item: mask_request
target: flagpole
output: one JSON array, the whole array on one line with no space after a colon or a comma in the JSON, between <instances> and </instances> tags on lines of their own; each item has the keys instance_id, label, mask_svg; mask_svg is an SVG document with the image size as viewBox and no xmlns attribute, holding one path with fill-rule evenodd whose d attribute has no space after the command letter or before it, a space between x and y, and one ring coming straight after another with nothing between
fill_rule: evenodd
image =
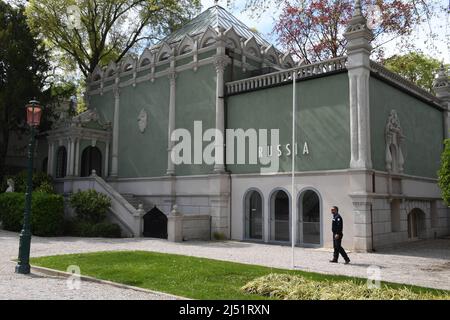
<instances>
[{"instance_id":1,"label":"flagpole","mask_svg":"<svg viewBox=\"0 0 450 320\"><path fill-rule=\"evenodd\" d=\"M295 173L295 162L296 152L295 137L296 103L296 73L294 70L292 73L293 88L292 111L292 157L291 180L291 236L292 258L292 269L296 268L295 267L295 261L294 253L295 243L295 228L296 224L295 197L296 199L294 187Z\"/></svg>"}]
</instances>

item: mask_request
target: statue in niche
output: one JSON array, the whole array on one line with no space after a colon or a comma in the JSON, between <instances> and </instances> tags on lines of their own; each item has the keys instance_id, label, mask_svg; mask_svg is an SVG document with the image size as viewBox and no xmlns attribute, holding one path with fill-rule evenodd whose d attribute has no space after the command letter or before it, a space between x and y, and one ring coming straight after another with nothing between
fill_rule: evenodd
<instances>
[{"instance_id":1,"label":"statue in niche","mask_svg":"<svg viewBox=\"0 0 450 320\"><path fill-rule=\"evenodd\" d=\"M139 132L144 133L147 126L148 117L147 112L143 109L142 109L139 114L137 119L138 123Z\"/></svg>"},{"instance_id":2,"label":"statue in niche","mask_svg":"<svg viewBox=\"0 0 450 320\"><path fill-rule=\"evenodd\" d=\"M404 137L398 116L396 110L392 109L390 113L387 122L385 130L386 154L386 168L388 172L397 173L402 173L403 169L404 161L402 149L402 143L405 137Z\"/></svg>"}]
</instances>

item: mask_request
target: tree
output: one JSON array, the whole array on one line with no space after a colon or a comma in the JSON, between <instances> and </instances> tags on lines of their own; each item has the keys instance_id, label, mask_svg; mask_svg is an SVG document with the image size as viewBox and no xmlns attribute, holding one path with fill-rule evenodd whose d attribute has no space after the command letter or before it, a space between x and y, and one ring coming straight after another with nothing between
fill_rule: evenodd
<instances>
[{"instance_id":1,"label":"tree","mask_svg":"<svg viewBox=\"0 0 450 320\"><path fill-rule=\"evenodd\" d=\"M5 172L5 161L9 143L10 131L24 129L25 113L24 106L32 97L44 98L45 103L45 97L41 94L44 88L46 73L49 68L47 60L47 53L42 42L37 37L29 28L27 24L23 6L19 6L15 8L3 2L0 2L0 111L0 178L1 180Z\"/></svg>"},{"instance_id":2,"label":"tree","mask_svg":"<svg viewBox=\"0 0 450 320\"><path fill-rule=\"evenodd\" d=\"M282 12L273 30L279 38L279 44L299 59L309 63L340 56L345 52L346 41L343 35L353 12L354 0L283 0L282 5ZM433 1L385 0L362 0L363 8L363 14L367 15L368 5L376 5L380 8L379 17L375 14L370 15L368 20L378 22L371 25L374 36L372 44L378 57L383 55L383 45L390 40L410 35L415 26L431 18L434 12ZM265 3L271 0L249 0L249 4ZM411 46L412 42L406 42L405 46Z\"/></svg>"},{"instance_id":3,"label":"tree","mask_svg":"<svg viewBox=\"0 0 450 320\"><path fill-rule=\"evenodd\" d=\"M181 26L188 19L200 9L200 0L94 0L86 1L64 0L30 0L26 10L30 27L41 34L46 40L51 48L60 52L58 56L61 63L73 68L78 67L85 78L91 73L99 63L106 64L110 61L118 61L132 50L133 46L152 43Z\"/></svg>"},{"instance_id":4,"label":"tree","mask_svg":"<svg viewBox=\"0 0 450 320\"><path fill-rule=\"evenodd\" d=\"M395 55L383 61L384 66L396 73L399 74L410 81L427 90L433 93L433 80L437 70L439 69L440 63L438 60L427 56L421 53L412 52L404 55Z\"/></svg>"},{"instance_id":5,"label":"tree","mask_svg":"<svg viewBox=\"0 0 450 320\"><path fill-rule=\"evenodd\" d=\"M441 158L441 165L440 169L438 173L439 178L438 182L442 193L442 196L447 205L450 206L450 139L445 140L445 148Z\"/></svg>"}]
</instances>

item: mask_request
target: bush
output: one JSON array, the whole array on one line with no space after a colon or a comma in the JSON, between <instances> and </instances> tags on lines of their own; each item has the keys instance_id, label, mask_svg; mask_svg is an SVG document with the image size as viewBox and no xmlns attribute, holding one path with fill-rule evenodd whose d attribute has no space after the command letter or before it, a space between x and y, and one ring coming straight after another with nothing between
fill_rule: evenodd
<instances>
[{"instance_id":1,"label":"bush","mask_svg":"<svg viewBox=\"0 0 450 320\"><path fill-rule=\"evenodd\" d=\"M55 193L54 190L53 185L51 184L46 181L45 181L37 188L36 188L35 192L42 193L52 194Z\"/></svg>"},{"instance_id":2,"label":"bush","mask_svg":"<svg viewBox=\"0 0 450 320\"><path fill-rule=\"evenodd\" d=\"M72 220L67 220L65 223L65 235L79 237L94 237L117 238L121 238L121 229L119 225L112 223L106 222L94 223L83 220L77 219Z\"/></svg>"},{"instance_id":3,"label":"bush","mask_svg":"<svg viewBox=\"0 0 450 320\"><path fill-rule=\"evenodd\" d=\"M41 192L39 193L33 193L32 210L33 210L32 217L32 229L35 235L42 236L52 236L61 235L63 230L64 214L64 201L61 195L45 193Z\"/></svg>"},{"instance_id":4,"label":"bush","mask_svg":"<svg viewBox=\"0 0 450 320\"><path fill-rule=\"evenodd\" d=\"M258 278L246 284L241 290L247 293L261 295L274 298L289 300L353 300L357 299L372 300L380 300L405 299L409 300L426 299L449 299L450 297L446 291L440 297L431 293L425 292L418 293L407 287L394 288L383 285L379 288L370 289L365 282L360 283L351 280L339 281L326 280L320 281L308 279L301 276L286 274L271 274Z\"/></svg>"},{"instance_id":5,"label":"bush","mask_svg":"<svg viewBox=\"0 0 450 320\"><path fill-rule=\"evenodd\" d=\"M22 229L24 211L25 197L23 193L4 193L0 195L0 219L2 222L3 228L6 230L18 232Z\"/></svg>"},{"instance_id":6,"label":"bush","mask_svg":"<svg viewBox=\"0 0 450 320\"><path fill-rule=\"evenodd\" d=\"M33 193L32 200L31 229L32 234L39 236L54 236L61 235L63 230L64 214L63 197L55 194L39 193ZM25 204L25 195L22 193L4 193L0 195L0 219L2 220L3 228L6 230L19 232L22 229Z\"/></svg>"},{"instance_id":7,"label":"bush","mask_svg":"<svg viewBox=\"0 0 450 320\"><path fill-rule=\"evenodd\" d=\"M85 191L80 191L74 194L70 198L70 205L74 208L78 218L85 221L93 223L98 223L102 221L106 218L106 213L110 207L111 203L110 199L105 195L98 192L94 190L87 190Z\"/></svg>"},{"instance_id":8,"label":"bush","mask_svg":"<svg viewBox=\"0 0 450 320\"><path fill-rule=\"evenodd\" d=\"M120 238L121 236L121 229L119 225L114 223L105 222L101 222L92 226L92 231L93 235L97 237L116 238Z\"/></svg>"},{"instance_id":9,"label":"bush","mask_svg":"<svg viewBox=\"0 0 450 320\"><path fill-rule=\"evenodd\" d=\"M5 176L2 182L2 191L6 190L7 186L7 179L14 179L14 191L18 193L26 193L27 177L27 171L22 171L16 175L12 176ZM54 193L53 188L53 181L52 177L45 173L41 172L36 172L38 173L33 173L32 182L33 180L33 190L41 189L39 188L43 187L47 188L46 189L47 193ZM47 187L51 185L51 188Z\"/></svg>"}]
</instances>

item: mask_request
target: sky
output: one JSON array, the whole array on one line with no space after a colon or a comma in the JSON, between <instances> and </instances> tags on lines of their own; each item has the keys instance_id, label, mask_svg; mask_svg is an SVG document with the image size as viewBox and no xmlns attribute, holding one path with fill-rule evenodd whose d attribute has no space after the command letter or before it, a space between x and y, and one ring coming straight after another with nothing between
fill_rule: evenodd
<instances>
[{"instance_id":1,"label":"sky","mask_svg":"<svg viewBox=\"0 0 450 320\"><path fill-rule=\"evenodd\" d=\"M435 58L446 63L450 63L450 53L449 49L450 41L450 26L449 15L442 11L436 18L432 19L430 26L426 23L417 27L414 31L414 33L410 40L414 43L416 47L426 54L430 55ZM234 0L231 8L226 4L230 1L225 0L221 0L217 2L229 11L245 24L249 27L253 27L261 33L264 38L272 44L276 45L276 36L272 32L275 21L280 13L281 9L272 3L268 9L259 18L248 11L243 11L246 0ZM385 49L385 56L388 57L399 52L401 48L399 41L394 40L387 43L382 47ZM215 4L215 0L201 0L202 6L202 11ZM430 40L436 48L435 52L431 54L425 43ZM428 36L430 28L439 35L437 39L431 40ZM450 0L441 0L442 5L448 7Z\"/></svg>"}]
</instances>

